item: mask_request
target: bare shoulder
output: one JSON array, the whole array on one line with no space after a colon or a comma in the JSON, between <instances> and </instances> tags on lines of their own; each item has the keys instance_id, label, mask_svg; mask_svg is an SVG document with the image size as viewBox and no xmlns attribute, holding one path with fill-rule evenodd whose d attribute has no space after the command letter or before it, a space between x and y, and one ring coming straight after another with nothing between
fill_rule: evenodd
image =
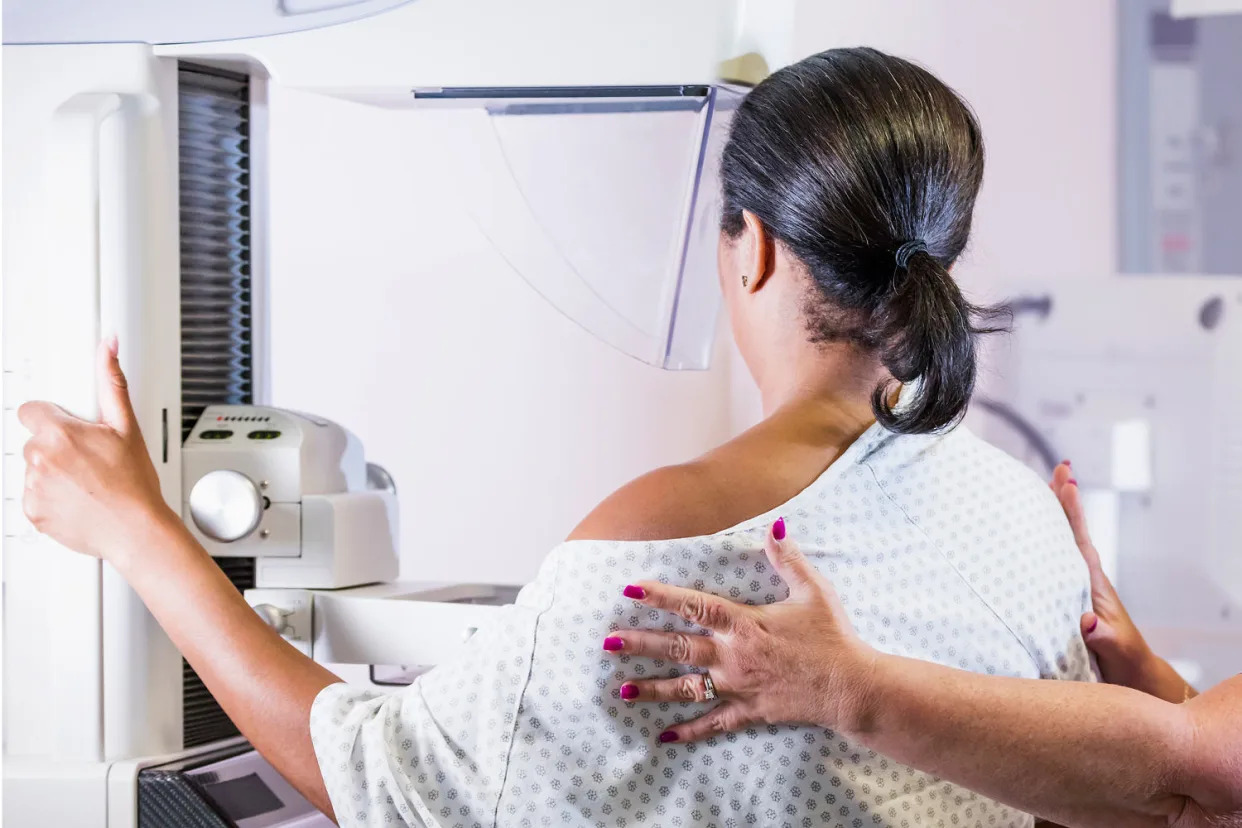
<instances>
[{"instance_id":1,"label":"bare shoulder","mask_svg":"<svg viewBox=\"0 0 1242 828\"><path fill-rule=\"evenodd\" d=\"M571 533L568 539L622 540L627 541L660 540L715 534L782 505L815 479L830 462L822 451L808 450L806 446L778 435L752 430L691 462L659 468L623 486L598 505Z\"/></svg>"},{"instance_id":2,"label":"bare shoulder","mask_svg":"<svg viewBox=\"0 0 1242 828\"><path fill-rule=\"evenodd\" d=\"M710 534L728 526L721 523L725 520L718 475L711 460L697 460L688 463L663 467L643 475L618 489L591 511L569 536L569 540L586 539L634 541L661 540Z\"/></svg>"}]
</instances>

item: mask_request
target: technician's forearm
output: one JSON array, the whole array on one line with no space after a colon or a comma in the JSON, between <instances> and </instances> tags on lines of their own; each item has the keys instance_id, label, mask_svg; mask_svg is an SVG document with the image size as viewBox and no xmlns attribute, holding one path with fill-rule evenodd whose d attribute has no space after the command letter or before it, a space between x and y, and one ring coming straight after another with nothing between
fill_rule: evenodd
<instances>
[{"instance_id":1,"label":"technician's forearm","mask_svg":"<svg viewBox=\"0 0 1242 828\"><path fill-rule=\"evenodd\" d=\"M1193 745L1193 728L1184 708L1126 688L1095 684L1027 680L977 675L911 659L882 655L876 661L872 691L850 731L869 746L897 760L1066 826L1166 826L1186 805L1175 778Z\"/></svg>"},{"instance_id":2,"label":"technician's forearm","mask_svg":"<svg viewBox=\"0 0 1242 828\"><path fill-rule=\"evenodd\" d=\"M149 609L240 730L272 765L301 793L328 816L333 813L312 746L309 727L310 708L319 691L340 679L290 646L255 614L230 582L171 511L146 526L140 541L148 551L140 556L117 554L109 558L140 596Z\"/></svg>"}]
</instances>

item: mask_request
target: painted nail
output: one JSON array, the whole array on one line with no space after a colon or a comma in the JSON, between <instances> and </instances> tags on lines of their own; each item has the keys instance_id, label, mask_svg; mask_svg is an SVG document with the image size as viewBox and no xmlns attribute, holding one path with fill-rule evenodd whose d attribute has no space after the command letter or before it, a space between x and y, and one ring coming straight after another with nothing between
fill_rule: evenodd
<instances>
[{"instance_id":1,"label":"painted nail","mask_svg":"<svg viewBox=\"0 0 1242 828\"><path fill-rule=\"evenodd\" d=\"M625 700L631 700L635 698L639 695L639 690L637 686L632 684L623 684L620 688L620 697Z\"/></svg>"},{"instance_id":2,"label":"painted nail","mask_svg":"<svg viewBox=\"0 0 1242 828\"><path fill-rule=\"evenodd\" d=\"M1075 478L1070 478L1067 482L1071 485L1078 486L1078 482Z\"/></svg>"},{"instance_id":3,"label":"painted nail","mask_svg":"<svg viewBox=\"0 0 1242 828\"><path fill-rule=\"evenodd\" d=\"M1089 627L1087 628L1086 633L1089 634L1095 630L1098 625L1099 619L1097 615L1092 621Z\"/></svg>"},{"instance_id":4,"label":"painted nail","mask_svg":"<svg viewBox=\"0 0 1242 828\"><path fill-rule=\"evenodd\" d=\"M658 738L661 743L666 743L678 741L678 736L674 731L668 730L661 733Z\"/></svg>"},{"instance_id":5,"label":"painted nail","mask_svg":"<svg viewBox=\"0 0 1242 828\"><path fill-rule=\"evenodd\" d=\"M623 640L619 637L610 636L605 638L603 642L603 650L614 651L623 649L624 644Z\"/></svg>"},{"instance_id":6,"label":"painted nail","mask_svg":"<svg viewBox=\"0 0 1242 828\"><path fill-rule=\"evenodd\" d=\"M1068 467L1072 467L1072 462L1068 459L1063 459L1062 464Z\"/></svg>"},{"instance_id":7,"label":"painted nail","mask_svg":"<svg viewBox=\"0 0 1242 828\"><path fill-rule=\"evenodd\" d=\"M784 539L786 535L786 528L784 518L780 516L774 523L772 527L772 535L778 542Z\"/></svg>"},{"instance_id":8,"label":"painted nail","mask_svg":"<svg viewBox=\"0 0 1242 828\"><path fill-rule=\"evenodd\" d=\"M633 585L627 585L623 591L623 595L628 598L639 600L645 598L646 593L644 589L641 587Z\"/></svg>"}]
</instances>

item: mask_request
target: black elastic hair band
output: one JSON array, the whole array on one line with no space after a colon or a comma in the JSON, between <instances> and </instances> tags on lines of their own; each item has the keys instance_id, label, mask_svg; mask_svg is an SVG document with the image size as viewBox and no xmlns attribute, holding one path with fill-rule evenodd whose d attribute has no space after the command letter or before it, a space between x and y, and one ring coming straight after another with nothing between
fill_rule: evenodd
<instances>
[{"instance_id":1,"label":"black elastic hair band","mask_svg":"<svg viewBox=\"0 0 1242 828\"><path fill-rule=\"evenodd\" d=\"M927 252L928 248L925 242L921 240L914 240L903 243L897 250L895 256L896 267L903 270L908 267L909 258L917 252Z\"/></svg>"}]
</instances>

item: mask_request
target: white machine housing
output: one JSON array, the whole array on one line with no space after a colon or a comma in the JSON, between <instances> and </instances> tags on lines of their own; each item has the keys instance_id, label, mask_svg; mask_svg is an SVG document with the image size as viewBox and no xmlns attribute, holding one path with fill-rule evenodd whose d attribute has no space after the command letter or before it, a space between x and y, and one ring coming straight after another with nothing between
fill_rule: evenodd
<instances>
[{"instance_id":1,"label":"white machine housing","mask_svg":"<svg viewBox=\"0 0 1242 828\"><path fill-rule=\"evenodd\" d=\"M325 419L269 407L228 405L207 407L182 447L183 515L187 526L213 556L256 558L256 587L331 589L391 580L398 574L398 513L395 491L367 489L367 468L361 443L351 432ZM239 529L233 533L212 532L212 519L233 518Z\"/></svg>"},{"instance_id":2,"label":"white machine housing","mask_svg":"<svg viewBox=\"0 0 1242 828\"><path fill-rule=\"evenodd\" d=\"M757 50L779 66L792 41L793 3L635 0L623 6L540 0L517 4L499 0L371 0L356 3L282 2L273 24L240 23L243 5L259 17L258 3L109 3L98 8L72 0L5 3L3 179L4 225L4 821L6 825L130 828L138 824L137 779L143 768L212 749L211 743L186 749L182 657L124 580L104 562L74 554L33 530L21 513L24 439L14 411L28 399L51 399L82 416L95 416L93 352L102 335L117 333L134 409L168 504L183 512L193 485L211 470L238 471L261 483L265 463L298 480L298 489L271 504L300 508L300 554L256 553L258 588L248 597L282 611L285 638L324 659L427 663L442 657L440 651L402 650L395 634L380 652L367 626L390 622L392 610L443 606L452 641L461 641L500 597L455 585L436 590L375 586L316 593L295 584L336 585L382 580L396 574L374 558L396 535L388 494L357 489L357 464L339 489L309 485L316 473L300 447L296 461L264 446L231 459L218 447L180 446L184 376L180 272L187 257L179 236L179 60L244 73L253 79L248 101L256 128L251 179L266 181L265 130L269 86L377 108L407 105L415 88L712 85L721 62ZM253 399L266 403L270 397L267 279L268 193L256 185L248 235L254 284ZM275 532L262 539L247 535L212 547L219 558L285 546ZM143 21L143 31L111 25L122 19ZM702 127L695 110L670 114ZM377 539L354 524L381 527ZM325 165L349 163L355 152Z\"/></svg>"}]
</instances>

